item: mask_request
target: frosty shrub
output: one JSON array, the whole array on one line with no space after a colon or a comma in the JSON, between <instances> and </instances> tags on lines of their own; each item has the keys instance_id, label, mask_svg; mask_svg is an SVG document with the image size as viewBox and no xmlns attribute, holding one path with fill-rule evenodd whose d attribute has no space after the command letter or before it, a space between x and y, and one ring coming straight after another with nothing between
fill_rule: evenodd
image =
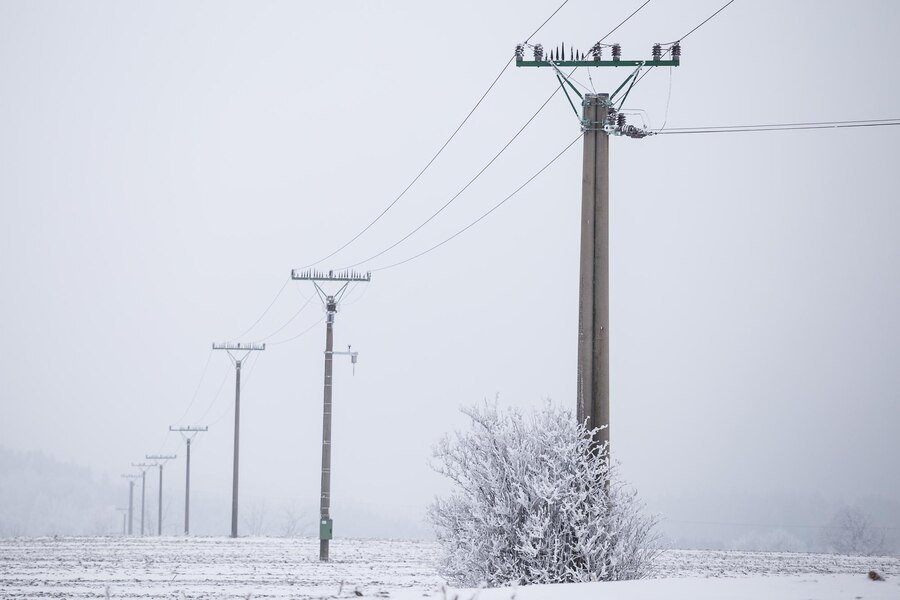
<instances>
[{"instance_id":1,"label":"frosty shrub","mask_svg":"<svg viewBox=\"0 0 900 600\"><path fill-rule=\"evenodd\" d=\"M549 405L526 416L516 410L502 411L491 405L463 410L472 419L472 429L443 439L435 449L435 469L456 484L451 496L436 500L428 512L442 550L442 573L452 584L461 586L552 583L634 579L646 576L656 554L653 530L655 519L644 515L635 493L618 480L607 459L606 448L591 450L591 431L577 423L573 414Z\"/></svg>"}]
</instances>

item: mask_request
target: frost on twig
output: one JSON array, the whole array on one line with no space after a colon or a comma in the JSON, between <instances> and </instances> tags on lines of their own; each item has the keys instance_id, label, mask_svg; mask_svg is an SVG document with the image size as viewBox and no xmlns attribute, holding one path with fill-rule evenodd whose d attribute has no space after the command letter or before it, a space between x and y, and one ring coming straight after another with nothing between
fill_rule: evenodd
<instances>
[{"instance_id":1,"label":"frost on twig","mask_svg":"<svg viewBox=\"0 0 900 600\"><path fill-rule=\"evenodd\" d=\"M634 579L646 576L655 555L654 518L643 515L643 506L633 491L617 478L615 468L610 465L606 448L592 446L592 433L568 412L549 405L527 416L516 410L500 411L494 404L463 410L472 421L472 429L443 439L435 449L435 469L456 484L451 496L437 500L428 512L442 550L442 573L455 585L473 586L485 581L490 586L520 583L524 584Z\"/></svg>"}]
</instances>

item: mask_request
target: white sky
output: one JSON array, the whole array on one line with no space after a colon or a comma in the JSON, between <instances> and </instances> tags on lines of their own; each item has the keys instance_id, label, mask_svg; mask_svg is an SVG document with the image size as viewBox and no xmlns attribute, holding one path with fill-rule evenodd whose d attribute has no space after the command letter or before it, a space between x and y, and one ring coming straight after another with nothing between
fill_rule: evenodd
<instances>
[{"instance_id":1,"label":"white sky","mask_svg":"<svg viewBox=\"0 0 900 600\"><path fill-rule=\"evenodd\" d=\"M291 272L345 242L400 192L468 111L514 50L557 6L546 2L1 2L0 7L0 325L5 336L0 355L0 444L19 449L38 449L116 476L146 453L183 450L168 424L210 424L195 448L195 489L227 499L230 492L232 371L225 356L214 354L194 404L188 407L213 341L231 338L253 323ZM676 498L752 493L814 495L844 502L871 494L898 501L900 305L898 127L833 131L615 139L611 143L611 325L613 445L629 479L671 518L697 518ZM430 448L442 434L464 424L457 407L499 395L502 404L532 407L548 396L574 408L581 160L578 145L516 198L451 244L403 267L375 274L364 296L357 288L336 319L336 346L361 352L355 377L344 360L335 365L334 492L336 506L362 505L385 514L417 515L443 485L427 466ZM672 73L669 127L897 117L898 70L892 64L900 7L891 1L837 2L739 0L683 43L683 64ZM292 343L270 347L251 368L242 403L242 495L317 501L324 323ZM340 267L372 255L405 234L457 191L539 106L557 83L549 71L510 68L445 154L384 220L325 266ZM434 222L368 268L407 257L443 239L504 197L578 134L578 123L559 95L487 173ZM654 1L613 36L627 57L648 57L651 43L676 39L718 8L721 0ZM533 39L549 48L562 41L586 49L640 4L572 1ZM654 127L666 118L669 73L660 69L637 85L629 105L646 110ZM312 288L292 283L247 341L276 330L296 311ZM301 332L323 316L315 301L270 342ZM626 71L592 72L597 90L614 90Z\"/></svg>"}]
</instances>

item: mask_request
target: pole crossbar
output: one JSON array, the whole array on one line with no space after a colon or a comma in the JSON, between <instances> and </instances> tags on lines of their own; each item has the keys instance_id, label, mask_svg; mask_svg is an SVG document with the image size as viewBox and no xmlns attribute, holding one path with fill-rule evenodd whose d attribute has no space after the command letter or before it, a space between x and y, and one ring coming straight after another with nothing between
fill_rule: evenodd
<instances>
[{"instance_id":1,"label":"pole crossbar","mask_svg":"<svg viewBox=\"0 0 900 600\"><path fill-rule=\"evenodd\" d=\"M518 67L587 67L634 67L642 65L647 66L660 66L658 67L671 66L676 67L680 65L680 59L667 59L665 60L603 60L599 61L589 60L559 60L550 61L548 60L536 61L517 60L515 64Z\"/></svg>"}]
</instances>

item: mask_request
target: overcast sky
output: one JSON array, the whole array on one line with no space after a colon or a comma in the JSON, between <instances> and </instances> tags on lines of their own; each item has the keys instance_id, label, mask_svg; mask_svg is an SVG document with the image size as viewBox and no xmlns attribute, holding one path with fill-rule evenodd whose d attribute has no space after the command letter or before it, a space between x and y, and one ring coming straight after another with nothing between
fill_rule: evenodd
<instances>
[{"instance_id":1,"label":"overcast sky","mask_svg":"<svg viewBox=\"0 0 900 600\"><path fill-rule=\"evenodd\" d=\"M147 453L184 450L168 425L210 425L195 447L195 488L229 500L234 372L226 356L209 350L210 342L237 337L259 317L295 268L313 262L345 243L398 195L465 116L520 43L556 8L557 2L0 2L0 325L0 444L17 449L38 449L116 477ZM834 502L900 497L900 368L899 127L611 139L611 428L613 449L630 481L671 519L698 519L680 498L736 494L819 495ZM374 273L370 284L352 290L336 319L335 344L361 352L355 376L345 356L336 360L333 485L336 524L341 506L364 505L376 512L417 516L444 485L426 464L439 436L466 424L457 407L499 396L501 404L530 408L548 397L574 409L581 158L579 144L498 211L449 244L401 267ZM684 41L681 67L653 71L632 91L628 105L645 110L650 125L671 127L899 117L900 71L893 65L900 10L894 1L836 2L739 0ZM319 481L324 325L318 299L272 336L314 292L308 284L290 283L245 341L298 339L270 346L247 366L242 401L242 496L317 502ZM399 239L455 194L540 106L557 84L550 71L510 68L432 168L378 224L322 267L337 268L365 259ZM362 268L376 268L412 256L466 225L508 194L579 134L579 124L560 94L475 184L417 234ZM721 6L722 0L653 1L608 40L622 43L624 58L649 56L651 43L676 40ZM603 3L571 0L533 40L549 48L562 41L585 50L642 2ZM624 68L575 74L583 85L610 92L626 77Z\"/></svg>"}]
</instances>

